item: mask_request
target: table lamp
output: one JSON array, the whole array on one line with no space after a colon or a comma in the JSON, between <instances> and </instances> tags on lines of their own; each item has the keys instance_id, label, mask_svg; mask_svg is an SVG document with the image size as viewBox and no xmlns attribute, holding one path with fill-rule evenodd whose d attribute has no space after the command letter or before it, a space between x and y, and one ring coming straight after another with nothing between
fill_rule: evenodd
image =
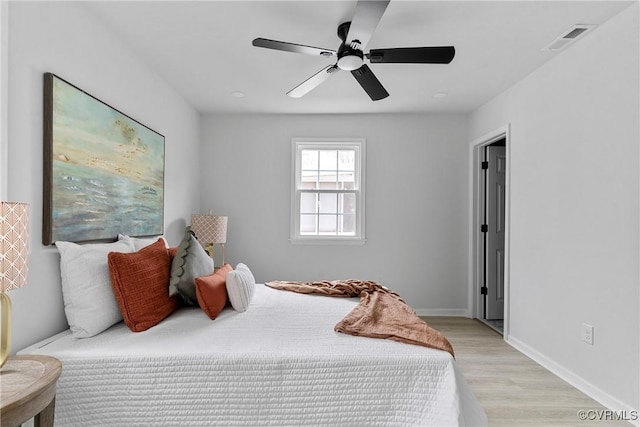
<instances>
[{"instance_id":1,"label":"table lamp","mask_svg":"<svg viewBox=\"0 0 640 427\"><path fill-rule=\"evenodd\" d=\"M11 301L5 291L16 289L26 284L28 271L27 259L28 255L28 229L29 207L26 203L0 202L0 288L1 318L0 343L0 368L4 365L8 356L10 348L11 318Z\"/></svg>"},{"instance_id":2,"label":"table lamp","mask_svg":"<svg viewBox=\"0 0 640 427\"><path fill-rule=\"evenodd\" d=\"M224 252L224 244L226 243L227 231L227 223L228 217L214 215L210 214L193 214L191 220L191 229L194 233L196 238L203 246L214 260L214 252L213 248L214 244L220 244L222 248L222 265L225 265Z\"/></svg>"}]
</instances>

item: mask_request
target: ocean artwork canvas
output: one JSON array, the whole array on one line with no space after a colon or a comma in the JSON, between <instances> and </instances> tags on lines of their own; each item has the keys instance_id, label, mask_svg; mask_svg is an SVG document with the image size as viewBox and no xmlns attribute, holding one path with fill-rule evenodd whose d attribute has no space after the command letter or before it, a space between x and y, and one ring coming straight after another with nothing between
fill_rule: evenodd
<instances>
[{"instance_id":1,"label":"ocean artwork canvas","mask_svg":"<svg viewBox=\"0 0 640 427\"><path fill-rule=\"evenodd\" d=\"M55 75L46 72L44 84L44 146L45 150L43 243L47 245L60 241L81 242L115 240L120 233L135 236L162 235L164 224L164 136L158 133Z\"/></svg>"}]
</instances>

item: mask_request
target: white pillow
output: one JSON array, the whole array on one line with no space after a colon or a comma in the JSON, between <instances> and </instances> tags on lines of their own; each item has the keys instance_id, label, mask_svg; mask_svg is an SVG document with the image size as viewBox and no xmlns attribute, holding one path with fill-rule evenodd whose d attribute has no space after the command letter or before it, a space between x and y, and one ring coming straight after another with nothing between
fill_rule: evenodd
<instances>
[{"instance_id":1,"label":"white pillow","mask_svg":"<svg viewBox=\"0 0 640 427\"><path fill-rule=\"evenodd\" d=\"M237 311L242 312L246 311L253 297L255 289L255 278L247 266L240 262L236 267L236 269L226 274L226 288L232 307Z\"/></svg>"},{"instance_id":2,"label":"white pillow","mask_svg":"<svg viewBox=\"0 0 640 427\"><path fill-rule=\"evenodd\" d=\"M168 247L168 243L164 237L165 236L158 236L141 238L133 237L126 235L118 234L118 241L125 240L130 240L132 243L135 251L137 251L156 242L161 237L164 241L166 246Z\"/></svg>"},{"instance_id":3,"label":"white pillow","mask_svg":"<svg viewBox=\"0 0 640 427\"><path fill-rule=\"evenodd\" d=\"M122 240L117 242L104 244L88 244L82 245L61 241L55 242L61 256L60 262L64 307L67 320L74 338L86 338L96 335L122 320L122 316L113 292L108 266L107 257L109 252L134 252L135 248L130 240Z\"/></svg>"}]
</instances>

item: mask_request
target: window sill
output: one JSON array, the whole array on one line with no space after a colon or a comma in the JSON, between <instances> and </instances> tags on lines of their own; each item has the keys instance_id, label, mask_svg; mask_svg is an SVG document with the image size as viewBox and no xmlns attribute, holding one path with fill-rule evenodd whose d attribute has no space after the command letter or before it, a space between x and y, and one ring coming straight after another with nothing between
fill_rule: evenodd
<instances>
[{"instance_id":1,"label":"window sill","mask_svg":"<svg viewBox=\"0 0 640 427\"><path fill-rule=\"evenodd\" d=\"M301 237L289 238L290 243L296 245L362 245L366 243L366 239L357 237L305 237Z\"/></svg>"}]
</instances>

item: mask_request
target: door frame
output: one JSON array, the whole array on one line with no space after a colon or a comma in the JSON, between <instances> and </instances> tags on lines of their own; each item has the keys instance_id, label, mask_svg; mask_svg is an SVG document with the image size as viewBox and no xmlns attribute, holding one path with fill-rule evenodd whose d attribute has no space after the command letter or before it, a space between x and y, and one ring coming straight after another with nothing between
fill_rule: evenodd
<instances>
[{"instance_id":1,"label":"door frame","mask_svg":"<svg viewBox=\"0 0 640 427\"><path fill-rule=\"evenodd\" d=\"M487 146L501 139L505 138L505 150L507 166L506 176L505 213L505 251L504 292L504 323L503 338L508 341L509 333L510 305L510 237L511 172L512 168L510 124L505 125L474 140L470 144L470 169L471 207L469 217L471 234L470 239L470 257L468 294L469 310L473 318L483 319L483 298L481 298L481 288L483 284L484 265L483 258L484 244L480 227L484 220L483 213L484 206L483 187L483 172L481 168L482 150Z\"/></svg>"}]
</instances>

